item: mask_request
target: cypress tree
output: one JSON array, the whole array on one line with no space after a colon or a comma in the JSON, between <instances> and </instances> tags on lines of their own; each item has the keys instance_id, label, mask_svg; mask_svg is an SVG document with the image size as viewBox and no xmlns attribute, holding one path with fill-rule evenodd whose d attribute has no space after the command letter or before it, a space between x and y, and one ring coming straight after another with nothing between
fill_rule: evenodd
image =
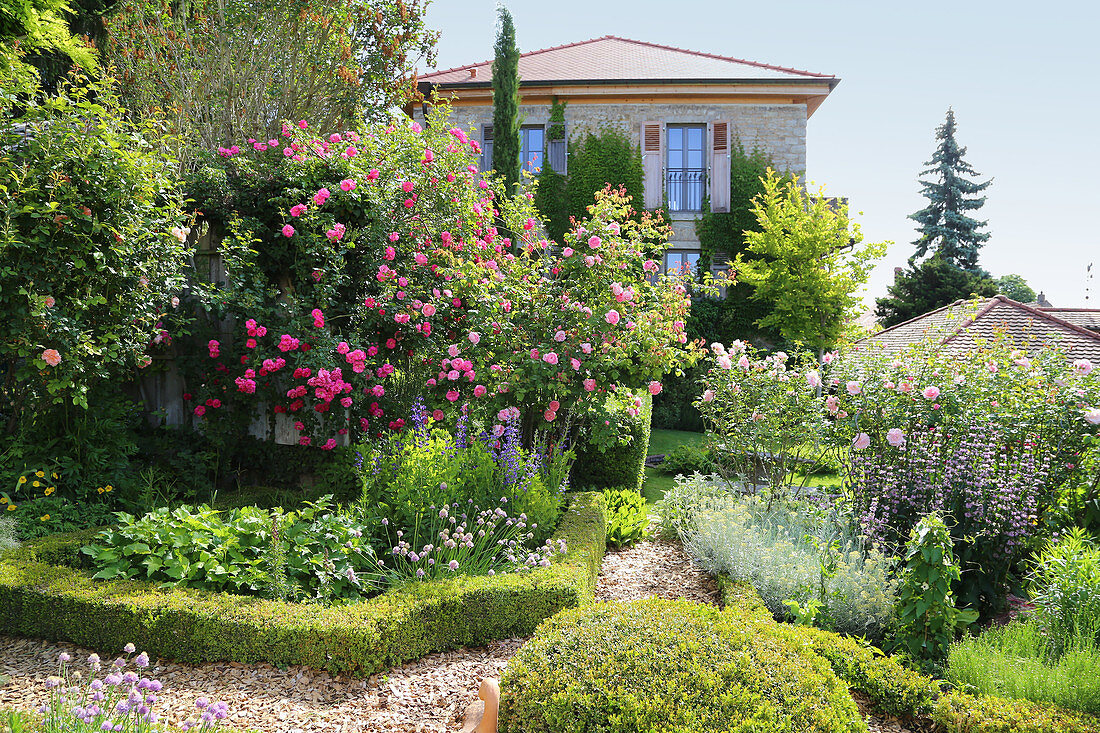
<instances>
[{"instance_id":1,"label":"cypress tree","mask_svg":"<svg viewBox=\"0 0 1100 733\"><path fill-rule=\"evenodd\" d=\"M990 233L978 231L988 223L967 216L966 212L979 210L987 199L980 195L993 181L978 182L971 180L979 175L964 159L966 148L958 145L955 138L956 125L953 110L949 108L943 125L936 129L936 138L939 142L931 161L925 163L928 168L922 172L921 176L934 176L931 180L920 179L921 192L929 201L929 206L909 216L919 224L920 238L914 242L917 251L910 259L910 267L918 259L930 252L947 263L967 272L978 273L978 251L990 237Z\"/></svg>"},{"instance_id":2,"label":"cypress tree","mask_svg":"<svg viewBox=\"0 0 1100 733\"><path fill-rule=\"evenodd\" d=\"M494 61L492 65L493 112L493 138L492 167L503 179L506 193L513 194L520 177L521 163L520 159L519 80L518 68L519 50L516 44L513 19L507 8L500 4L498 8L498 25Z\"/></svg>"}]
</instances>

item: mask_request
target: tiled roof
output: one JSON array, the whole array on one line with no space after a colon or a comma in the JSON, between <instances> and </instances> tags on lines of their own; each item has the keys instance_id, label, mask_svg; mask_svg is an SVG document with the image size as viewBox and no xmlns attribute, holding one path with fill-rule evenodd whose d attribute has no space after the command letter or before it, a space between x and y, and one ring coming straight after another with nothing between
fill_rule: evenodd
<instances>
[{"instance_id":1,"label":"tiled roof","mask_svg":"<svg viewBox=\"0 0 1100 733\"><path fill-rule=\"evenodd\" d=\"M519 73L522 82L717 80L795 81L828 81L836 84L839 80L832 76L768 64L611 36L604 37L520 54ZM485 84L491 80L492 60L429 73L419 76L419 81L440 85L457 84Z\"/></svg>"},{"instance_id":2,"label":"tiled roof","mask_svg":"<svg viewBox=\"0 0 1100 733\"><path fill-rule=\"evenodd\" d=\"M1043 312L1050 314L1075 325L1081 326L1090 330L1100 331L1100 309L1045 308L1040 308Z\"/></svg>"},{"instance_id":3,"label":"tiled roof","mask_svg":"<svg viewBox=\"0 0 1100 733\"><path fill-rule=\"evenodd\" d=\"M908 345L930 339L948 353L974 349L978 340L992 340L998 332L1004 332L1015 345L1030 352L1042 346L1060 345L1072 359L1086 358L1100 363L1100 334L1061 316L1063 311L1078 321L1100 316L1100 312L1081 309L1038 309L999 295L992 298L976 301L959 301L880 332L857 343L880 345L888 352L896 352Z\"/></svg>"}]
</instances>

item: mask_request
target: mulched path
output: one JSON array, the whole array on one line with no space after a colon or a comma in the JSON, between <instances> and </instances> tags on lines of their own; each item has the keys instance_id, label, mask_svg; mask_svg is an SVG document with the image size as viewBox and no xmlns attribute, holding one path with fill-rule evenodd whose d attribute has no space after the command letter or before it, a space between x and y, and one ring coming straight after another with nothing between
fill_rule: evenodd
<instances>
[{"instance_id":1,"label":"mulched path","mask_svg":"<svg viewBox=\"0 0 1100 733\"><path fill-rule=\"evenodd\" d=\"M476 699L480 681L486 677L499 678L505 665L526 639L515 638L476 648L467 648L435 654L366 679L323 673L299 665L281 670L267 664L246 665L235 663L187 665L156 660L145 675L161 680L165 686L156 707L164 722L178 723L194 715L194 701L201 696L229 703L231 716L227 727L271 733L303 733L322 730L337 733L381 732L442 733L461 730L463 711ZM597 583L597 600L628 600L653 597L715 604L718 596L715 580L696 566L678 543L654 539L606 554ZM57 671L57 656L64 650L80 661L92 652L74 645L0 636L0 673L11 677L0 689L0 705L33 710L46 700L45 678ZM883 720L865 712L872 733L911 733L896 722ZM97 650L108 661L118 653L112 650Z\"/></svg>"}]
</instances>

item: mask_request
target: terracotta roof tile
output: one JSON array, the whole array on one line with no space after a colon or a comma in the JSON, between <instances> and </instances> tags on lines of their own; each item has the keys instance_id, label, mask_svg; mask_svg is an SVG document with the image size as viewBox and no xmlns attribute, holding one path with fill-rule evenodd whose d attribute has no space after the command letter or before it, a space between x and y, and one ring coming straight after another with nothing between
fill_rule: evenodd
<instances>
[{"instance_id":1,"label":"terracotta roof tile","mask_svg":"<svg viewBox=\"0 0 1100 733\"><path fill-rule=\"evenodd\" d=\"M883 346L888 353L898 352L907 345L927 339L934 340L945 352L956 352L974 349L978 340L990 340L1002 330L1016 346L1031 352L1043 346L1060 345L1071 359L1087 358L1100 363L1100 333L1087 329L1084 324L1060 316L1062 310L1076 320L1084 321L1100 315L1100 311L1088 311L1084 309L1038 309L1001 296L977 301L960 301L880 332L857 343Z\"/></svg>"},{"instance_id":2,"label":"terracotta roof tile","mask_svg":"<svg viewBox=\"0 0 1100 733\"><path fill-rule=\"evenodd\" d=\"M519 73L522 81L600 81L615 80L630 81L653 80L782 80L839 81L833 76L763 63L611 36L598 38L520 54ZM463 83L488 83L491 79L491 60L420 75L419 81L441 85Z\"/></svg>"}]
</instances>

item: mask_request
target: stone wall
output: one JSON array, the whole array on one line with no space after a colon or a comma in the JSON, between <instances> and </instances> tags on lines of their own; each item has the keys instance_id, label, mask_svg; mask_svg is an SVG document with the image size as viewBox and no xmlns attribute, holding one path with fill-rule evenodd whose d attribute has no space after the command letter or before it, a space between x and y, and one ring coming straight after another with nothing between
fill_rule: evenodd
<instances>
[{"instance_id":1,"label":"stone wall","mask_svg":"<svg viewBox=\"0 0 1100 733\"><path fill-rule=\"evenodd\" d=\"M701 123L726 120L731 121L731 132L748 150L759 147L768 154L780 170L804 175L806 168L806 144L807 110L803 104L732 104L712 105L690 104L575 104L568 105L566 112L567 129L571 140L608 127L617 127L630 134L635 143L640 144L640 124L649 121L672 123ZM455 108L452 113L452 121L480 141L482 126L492 123L492 106ZM522 105L519 111L524 124L546 124L549 116L549 106Z\"/></svg>"}]
</instances>

